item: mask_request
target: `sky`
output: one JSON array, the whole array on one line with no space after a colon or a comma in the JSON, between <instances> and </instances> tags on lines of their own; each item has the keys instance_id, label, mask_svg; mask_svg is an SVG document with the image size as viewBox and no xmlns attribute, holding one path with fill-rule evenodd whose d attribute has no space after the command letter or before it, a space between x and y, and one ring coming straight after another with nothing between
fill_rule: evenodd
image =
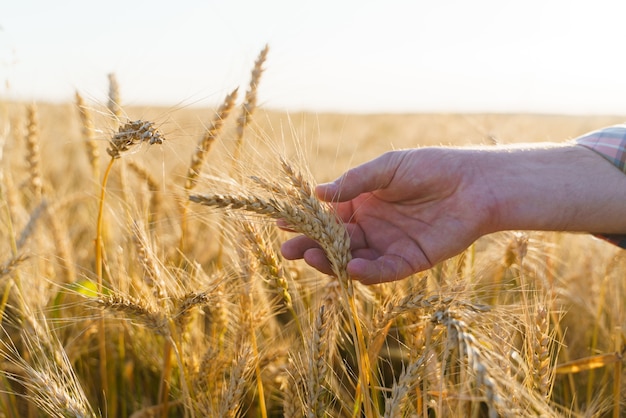
<instances>
[{"instance_id":1,"label":"sky","mask_svg":"<svg viewBox=\"0 0 626 418\"><path fill-rule=\"evenodd\" d=\"M385 1L325 0L311 1L265 0L91 1L5 0L0 7L0 97L31 101L71 101L75 90L94 101L105 103L108 87L107 73L115 73L120 85L123 104L147 104L173 106L214 106L235 86L246 86L254 60L265 44L271 46L259 91L260 104L269 108L293 111L338 112L496 112L511 113L626 114L626 2L618 0L537 0L515 1L491 0L391 0Z\"/></svg>"}]
</instances>

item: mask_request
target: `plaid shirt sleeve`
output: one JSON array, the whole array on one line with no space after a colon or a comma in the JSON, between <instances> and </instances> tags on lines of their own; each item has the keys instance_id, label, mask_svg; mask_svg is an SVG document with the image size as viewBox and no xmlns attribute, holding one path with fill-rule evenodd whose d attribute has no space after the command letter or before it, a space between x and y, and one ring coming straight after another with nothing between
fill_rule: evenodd
<instances>
[{"instance_id":1,"label":"plaid shirt sleeve","mask_svg":"<svg viewBox=\"0 0 626 418\"><path fill-rule=\"evenodd\" d=\"M591 132L580 137L575 140L576 144L590 149L609 161L626 175L626 124L620 124ZM626 248L626 235L613 235L606 234L602 235L598 235L598 237L606 240L622 248Z\"/></svg>"}]
</instances>

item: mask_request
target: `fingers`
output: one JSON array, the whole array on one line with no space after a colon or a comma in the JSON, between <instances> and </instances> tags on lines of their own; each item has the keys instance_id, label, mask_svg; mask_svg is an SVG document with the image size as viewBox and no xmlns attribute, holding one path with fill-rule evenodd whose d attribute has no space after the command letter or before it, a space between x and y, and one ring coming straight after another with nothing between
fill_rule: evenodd
<instances>
[{"instance_id":1,"label":"fingers","mask_svg":"<svg viewBox=\"0 0 626 418\"><path fill-rule=\"evenodd\" d=\"M332 275L332 269L324 252L316 242L304 236L298 236L283 243L281 247L281 253L286 259L291 260L303 259L311 266L325 274Z\"/></svg>"},{"instance_id":2,"label":"fingers","mask_svg":"<svg viewBox=\"0 0 626 418\"><path fill-rule=\"evenodd\" d=\"M315 248L320 248L319 244L304 235L301 235L284 242L281 246L281 252L284 258L291 260L295 260L304 258L304 254L308 249Z\"/></svg>"},{"instance_id":3,"label":"fingers","mask_svg":"<svg viewBox=\"0 0 626 418\"><path fill-rule=\"evenodd\" d=\"M334 275L333 271L326 255L322 249L318 248L312 248L307 250L306 250L303 257L306 263L323 273L329 275Z\"/></svg>"},{"instance_id":4,"label":"fingers","mask_svg":"<svg viewBox=\"0 0 626 418\"><path fill-rule=\"evenodd\" d=\"M387 255L376 257L371 250L364 249L355 251L353 255L360 258L354 258L347 264L347 272L351 279L355 279L367 285L399 280L407 277L416 272L416 267L410 265L403 257L392 255ZM325 274L333 275L331 266L324 252L316 242L304 236L299 236L283 243L281 252L285 258L291 260L304 259L306 263ZM429 267L424 265L424 269ZM422 270L418 266L417 270Z\"/></svg>"},{"instance_id":5,"label":"fingers","mask_svg":"<svg viewBox=\"0 0 626 418\"><path fill-rule=\"evenodd\" d=\"M383 256L374 260L370 260L362 258L356 258L350 261L347 266L347 272L351 278L359 281L364 284L369 285L399 280L405 278L416 272L412 266L401 257L393 256Z\"/></svg>"},{"instance_id":6,"label":"fingers","mask_svg":"<svg viewBox=\"0 0 626 418\"><path fill-rule=\"evenodd\" d=\"M404 157L404 152L398 151L386 153L379 157L349 170L333 182L321 184L317 186L315 192L320 199L326 201L344 202L353 199L363 193L370 192L387 187L393 178L398 167Z\"/></svg>"}]
</instances>

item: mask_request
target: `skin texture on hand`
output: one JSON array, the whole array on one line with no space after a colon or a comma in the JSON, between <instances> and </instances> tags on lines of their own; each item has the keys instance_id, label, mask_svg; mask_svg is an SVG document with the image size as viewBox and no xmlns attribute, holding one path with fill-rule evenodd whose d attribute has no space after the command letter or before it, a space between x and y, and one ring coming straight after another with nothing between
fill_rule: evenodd
<instances>
[{"instance_id":1,"label":"skin texture on hand","mask_svg":"<svg viewBox=\"0 0 626 418\"><path fill-rule=\"evenodd\" d=\"M450 148L424 148L390 152L348 171L334 182L317 186L316 191L319 198L334 204L338 214L345 223L351 238L352 259L347 266L349 276L367 284L398 280L428 268L461 252L482 235L501 230L524 229L618 233L626 230L626 176L592 151L570 144L552 145L547 146L490 148L478 149ZM283 243L282 252L286 259L302 259L324 273L331 273L324 253L315 242L301 235Z\"/></svg>"}]
</instances>

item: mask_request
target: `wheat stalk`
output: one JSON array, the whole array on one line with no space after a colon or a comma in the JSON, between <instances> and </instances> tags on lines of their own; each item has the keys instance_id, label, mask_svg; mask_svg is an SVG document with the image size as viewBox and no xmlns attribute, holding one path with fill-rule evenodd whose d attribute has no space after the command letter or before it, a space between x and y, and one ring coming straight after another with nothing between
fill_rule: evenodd
<instances>
[{"instance_id":1,"label":"wheat stalk","mask_svg":"<svg viewBox=\"0 0 626 418\"><path fill-rule=\"evenodd\" d=\"M110 146L107 151L111 158L105 170L102 180L96 225L95 254L96 284L98 294L102 294L103 288L103 260L102 255L104 247L102 232L103 226L104 204L106 192L106 187L114 162L121 157L122 153L128 151L133 147L141 143L146 142L150 144L162 144L164 139L160 132L154 128L153 123L148 121L136 120L138 121L129 122L119 127L118 132L113 135L109 142ZM104 316L101 315L98 325L98 334L100 362L99 361L102 389L105 392L108 387L107 381L106 342ZM164 408L165 414L168 408Z\"/></svg>"},{"instance_id":2,"label":"wheat stalk","mask_svg":"<svg viewBox=\"0 0 626 418\"><path fill-rule=\"evenodd\" d=\"M101 292L102 284L102 228L104 201L107 183L114 161L120 158L123 152L129 151L133 147L141 143L146 142L150 144L162 144L164 138L160 132L154 128L153 123L148 121L137 120L120 126L117 133L115 133L109 141L110 146L107 151L111 157L104 174L102 182L96 229L96 272L99 292Z\"/></svg>"}]
</instances>

